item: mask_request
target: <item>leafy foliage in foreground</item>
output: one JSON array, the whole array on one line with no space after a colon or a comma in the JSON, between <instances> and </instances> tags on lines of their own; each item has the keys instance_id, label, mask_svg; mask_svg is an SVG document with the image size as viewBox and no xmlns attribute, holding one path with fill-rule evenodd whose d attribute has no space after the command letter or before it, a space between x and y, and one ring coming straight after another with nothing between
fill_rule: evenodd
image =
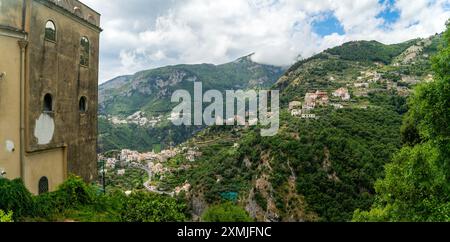
<instances>
[{"instance_id":1,"label":"leafy foliage in foreground","mask_svg":"<svg viewBox=\"0 0 450 242\"><path fill-rule=\"evenodd\" d=\"M0 209L4 211L13 211L14 213L13 219L17 220L17 218L31 214L34 208L33 205L33 199L32 195L25 187L22 181L17 179L12 181L0 178Z\"/></svg>"}]
</instances>

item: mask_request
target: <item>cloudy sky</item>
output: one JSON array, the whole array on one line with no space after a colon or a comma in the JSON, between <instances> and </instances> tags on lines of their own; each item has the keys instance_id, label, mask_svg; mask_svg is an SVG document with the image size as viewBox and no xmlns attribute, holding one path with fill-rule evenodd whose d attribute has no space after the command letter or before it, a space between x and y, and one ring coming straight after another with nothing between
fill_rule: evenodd
<instances>
[{"instance_id":1,"label":"cloudy sky","mask_svg":"<svg viewBox=\"0 0 450 242\"><path fill-rule=\"evenodd\" d=\"M450 0L261 0L84 0L80 0L102 14L102 27L104 31L101 36L100 83L120 75L131 74L141 70L176 64L214 63L219 64L231 61L247 54L254 53L253 60L260 63L286 66L292 64L299 56L308 57L325 49L352 40L377 40L386 44L399 42L418 37L426 37L444 30L446 20L450 18Z\"/></svg>"}]
</instances>

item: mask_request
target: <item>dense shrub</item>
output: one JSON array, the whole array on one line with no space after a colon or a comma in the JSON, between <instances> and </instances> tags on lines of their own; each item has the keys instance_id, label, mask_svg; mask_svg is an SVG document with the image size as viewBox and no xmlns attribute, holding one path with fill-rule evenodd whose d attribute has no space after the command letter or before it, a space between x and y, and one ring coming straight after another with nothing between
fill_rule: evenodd
<instances>
[{"instance_id":1,"label":"dense shrub","mask_svg":"<svg viewBox=\"0 0 450 242\"><path fill-rule=\"evenodd\" d=\"M32 194L28 191L21 180L12 180L12 181L5 179L0 179L0 209L4 211L14 211L13 217L16 221L19 217L32 215L34 210Z\"/></svg>"},{"instance_id":2,"label":"dense shrub","mask_svg":"<svg viewBox=\"0 0 450 242\"><path fill-rule=\"evenodd\" d=\"M187 220L186 211L186 205L170 197L144 192L135 192L125 199L124 206L120 214L121 221L126 222L182 222Z\"/></svg>"},{"instance_id":3,"label":"dense shrub","mask_svg":"<svg viewBox=\"0 0 450 242\"><path fill-rule=\"evenodd\" d=\"M64 183L60 185L57 191L43 194L38 196L33 196L25 187L23 183L19 180L10 181L5 179L0 179L0 211L3 210L0 214L0 221L8 221L13 219L17 221L59 221L68 219L78 221L99 221L150 222L162 222L187 221L187 207L184 201L180 201L174 198L143 192L135 193L128 197L121 191L114 191L107 194L100 193L95 186L84 183L81 177L71 176ZM14 211L14 213L5 214L4 211Z\"/></svg>"},{"instance_id":4,"label":"dense shrub","mask_svg":"<svg viewBox=\"0 0 450 242\"><path fill-rule=\"evenodd\" d=\"M92 204L94 201L95 196L95 192L93 188L85 183L80 177L72 176L61 185L56 193L58 198L64 207L76 207L81 205L85 205Z\"/></svg>"},{"instance_id":5,"label":"dense shrub","mask_svg":"<svg viewBox=\"0 0 450 242\"><path fill-rule=\"evenodd\" d=\"M81 206L90 205L94 204L95 197L95 193L94 188L88 185L79 177L74 176L70 176L69 179L59 186L58 190L54 192L43 194L39 196L34 197L35 216L43 217L47 217L53 214L62 212L67 209L75 209Z\"/></svg>"}]
</instances>

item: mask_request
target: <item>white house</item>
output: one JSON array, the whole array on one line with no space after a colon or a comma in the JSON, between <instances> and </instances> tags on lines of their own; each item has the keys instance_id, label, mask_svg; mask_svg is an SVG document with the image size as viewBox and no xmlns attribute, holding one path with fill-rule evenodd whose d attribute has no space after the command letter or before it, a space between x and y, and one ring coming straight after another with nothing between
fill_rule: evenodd
<instances>
[{"instance_id":1,"label":"white house","mask_svg":"<svg viewBox=\"0 0 450 242\"><path fill-rule=\"evenodd\" d=\"M333 91L333 95L334 97L338 97L340 98L344 101L349 101L351 97L350 96L349 92L347 88L341 88L337 89L334 93Z\"/></svg>"}]
</instances>

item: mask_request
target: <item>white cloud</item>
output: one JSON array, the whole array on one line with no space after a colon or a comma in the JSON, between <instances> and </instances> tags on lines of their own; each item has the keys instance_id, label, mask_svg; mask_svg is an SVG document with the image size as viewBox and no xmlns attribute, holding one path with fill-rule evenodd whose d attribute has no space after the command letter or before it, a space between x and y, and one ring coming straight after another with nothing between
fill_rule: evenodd
<instances>
[{"instance_id":1,"label":"white cloud","mask_svg":"<svg viewBox=\"0 0 450 242\"><path fill-rule=\"evenodd\" d=\"M100 78L102 82L119 75L133 73L140 70L172 64L189 63L223 63L253 52L255 61L275 65L291 65L299 55L306 57L330 47L352 40L376 40L386 43L394 43L418 37L425 37L444 30L444 23L450 16L448 5L450 0L397 0L393 6L400 11L400 18L388 28L381 27L385 21L377 16L387 6L376 0L321 0L149 0L130 0L126 1L114 0L81 0L102 14L101 59ZM345 35L332 34L327 36L320 36L312 31L312 20L325 13L333 13L345 30Z\"/></svg>"}]
</instances>

